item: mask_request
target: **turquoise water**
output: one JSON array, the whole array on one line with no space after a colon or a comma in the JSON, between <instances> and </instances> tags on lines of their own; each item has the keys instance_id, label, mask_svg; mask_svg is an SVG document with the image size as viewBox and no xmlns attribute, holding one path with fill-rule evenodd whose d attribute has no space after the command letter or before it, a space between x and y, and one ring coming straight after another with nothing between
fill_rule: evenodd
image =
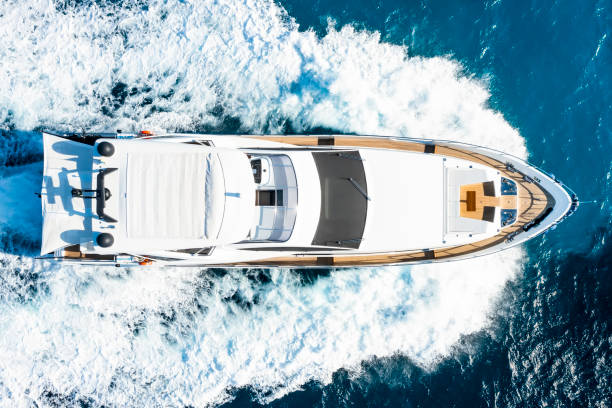
<instances>
[{"instance_id":1,"label":"turquoise water","mask_svg":"<svg viewBox=\"0 0 612 408\"><path fill-rule=\"evenodd\" d=\"M128 1L3 2L0 8L0 262L0 405L79 406L411 406L611 407L612 359L610 248L612 145L611 1L490 1L486 2L402 1L185 1ZM430 267L334 271L114 270L40 265L32 260L40 244L41 222L36 197L42 165L40 129L79 131L152 129L229 133L286 133L333 132L446 138L492 146L522 156L555 175L576 192L584 204L558 228L518 249L473 262Z\"/></svg>"}]
</instances>

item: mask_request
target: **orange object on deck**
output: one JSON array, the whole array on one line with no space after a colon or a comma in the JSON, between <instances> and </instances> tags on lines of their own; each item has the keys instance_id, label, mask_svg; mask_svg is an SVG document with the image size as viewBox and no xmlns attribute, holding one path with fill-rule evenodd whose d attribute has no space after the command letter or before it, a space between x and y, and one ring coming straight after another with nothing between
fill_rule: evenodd
<instances>
[{"instance_id":1,"label":"orange object on deck","mask_svg":"<svg viewBox=\"0 0 612 408\"><path fill-rule=\"evenodd\" d=\"M144 266L152 265L153 263L154 262L150 259L146 258L139 262L139 265Z\"/></svg>"}]
</instances>

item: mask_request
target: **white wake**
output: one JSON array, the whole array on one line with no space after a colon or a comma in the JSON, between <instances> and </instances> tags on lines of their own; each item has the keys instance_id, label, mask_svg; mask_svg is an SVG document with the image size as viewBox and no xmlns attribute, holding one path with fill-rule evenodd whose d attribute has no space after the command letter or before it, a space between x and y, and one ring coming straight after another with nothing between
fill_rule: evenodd
<instances>
[{"instance_id":1,"label":"white wake","mask_svg":"<svg viewBox=\"0 0 612 408\"><path fill-rule=\"evenodd\" d=\"M268 283L253 278L258 272L231 271L225 274L194 270L130 270L56 267L8 251L2 255L0 298L0 404L25 406L48 399L50 394L90 398L97 403L115 405L196 405L224 401L228 389L250 385L266 400L276 398L313 379L326 383L338 368L356 369L365 358L403 353L424 367L434 367L436 360L447 355L460 336L487 327L489 310L506 282L520 270L521 250L516 249L492 256L434 266L337 271L305 285L294 272L271 270ZM447 58L408 58L405 48L380 42L379 34L331 27L324 38L299 30L297 25L275 2L259 0L201 2L172 0L150 2L146 8L57 7L51 1L8 1L0 4L0 123L20 129L138 129L195 130L202 126L219 126L229 117L237 120L243 132L275 132L290 126L298 132L321 126L345 132L451 139L491 146L525 157L523 138L497 113L489 109L486 83L466 75L460 65ZM0 208L15 208L15 200L29 184L35 167L2 173ZM17 230L24 217L0 217L0 224Z\"/></svg>"}]
</instances>

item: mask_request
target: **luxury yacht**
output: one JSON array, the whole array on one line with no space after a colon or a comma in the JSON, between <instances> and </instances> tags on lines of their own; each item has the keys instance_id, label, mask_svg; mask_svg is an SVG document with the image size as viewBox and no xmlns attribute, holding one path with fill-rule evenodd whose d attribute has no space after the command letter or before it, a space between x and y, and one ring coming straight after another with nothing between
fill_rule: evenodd
<instances>
[{"instance_id":1,"label":"luxury yacht","mask_svg":"<svg viewBox=\"0 0 612 408\"><path fill-rule=\"evenodd\" d=\"M43 220L41 259L86 264L125 266L153 265L243 267L345 267L440 262L489 254L520 244L552 228L578 208L578 198L556 178L511 155L483 147L448 141L369 136L329 135L287 136L160 134L144 131L137 134L108 134L44 134L44 169L41 196Z\"/></svg>"}]
</instances>

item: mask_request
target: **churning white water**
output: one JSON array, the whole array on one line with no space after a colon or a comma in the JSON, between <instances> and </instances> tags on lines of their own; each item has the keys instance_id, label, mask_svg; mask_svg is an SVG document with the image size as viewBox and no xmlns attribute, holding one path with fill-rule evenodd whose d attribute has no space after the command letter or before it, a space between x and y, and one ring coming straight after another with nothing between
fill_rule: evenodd
<instances>
[{"instance_id":1,"label":"churning white water","mask_svg":"<svg viewBox=\"0 0 612 408\"><path fill-rule=\"evenodd\" d=\"M125 406L198 405L223 401L231 388L251 385L265 401L276 398L313 379L325 383L338 368L358 369L358 363L370 357L402 353L424 367L434 368L436 360L447 355L460 336L487 327L489 310L506 282L520 270L521 249L468 261L426 266L340 270L305 282L304 274L283 270L259 271L210 271L198 269L115 269L56 266L35 261L8 244L0 256L0 406L27 406L54 398L85 399L96 404ZM32 131L42 127L63 130L159 129L176 130L221 129L229 123L240 132L306 131L317 126L353 133L451 139L492 146L525 157L523 138L497 113L488 108L487 83L468 77L457 63L448 58L408 57L406 48L380 42L379 34L331 26L323 39L302 30L277 4L267 0L153 1L143 5L71 6L48 0L21 1L5 0L0 5L0 126ZM0 170L0 226L3 236L18 234L37 240L40 233L39 207L27 204L39 186L40 166L34 164Z\"/></svg>"}]
</instances>

